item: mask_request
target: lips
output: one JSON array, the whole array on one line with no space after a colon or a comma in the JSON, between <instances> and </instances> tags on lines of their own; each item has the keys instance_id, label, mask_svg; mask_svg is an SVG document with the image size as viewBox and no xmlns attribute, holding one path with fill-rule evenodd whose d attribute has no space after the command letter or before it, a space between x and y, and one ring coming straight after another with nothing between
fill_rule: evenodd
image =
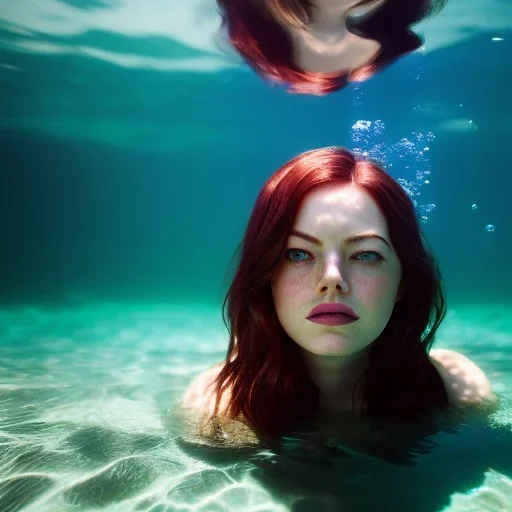
<instances>
[{"instance_id":1,"label":"lips","mask_svg":"<svg viewBox=\"0 0 512 512\"><path fill-rule=\"evenodd\" d=\"M345 325L354 322L360 318L350 307L340 303L324 303L313 308L307 317L308 320L315 323L327 325Z\"/></svg>"},{"instance_id":2,"label":"lips","mask_svg":"<svg viewBox=\"0 0 512 512\"><path fill-rule=\"evenodd\" d=\"M329 313L331 314L320 314L309 317L308 316L308 320L315 323L334 326L339 325L343 325L355 322L357 318L344 314L336 313L338 314Z\"/></svg>"},{"instance_id":3,"label":"lips","mask_svg":"<svg viewBox=\"0 0 512 512\"><path fill-rule=\"evenodd\" d=\"M307 319L311 319L317 316L324 316L328 315L343 316L351 318L353 321L359 319L359 316L349 307L343 304L339 303L323 303L313 308L307 317Z\"/></svg>"}]
</instances>

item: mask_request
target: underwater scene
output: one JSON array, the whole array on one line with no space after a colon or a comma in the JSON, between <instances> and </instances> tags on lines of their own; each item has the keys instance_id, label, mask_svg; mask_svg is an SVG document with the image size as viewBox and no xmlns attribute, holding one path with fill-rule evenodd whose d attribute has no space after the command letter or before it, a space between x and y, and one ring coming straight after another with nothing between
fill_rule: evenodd
<instances>
[{"instance_id":1,"label":"underwater scene","mask_svg":"<svg viewBox=\"0 0 512 512\"><path fill-rule=\"evenodd\" d=\"M0 512L185 512L358 511L427 512L512 511L512 270L511 163L512 3L508 0L401 1L285 0L0 0ZM219 362L235 385L231 402L257 425L280 428L277 435L260 435L250 422L216 416L200 426L183 411L209 402L208 388L193 385ZM361 353L370 359L364 402L373 416L323 406L333 385L352 406L358 396L344 380L327 383L331 361L340 376L362 368ZM384 254L385 264L363 263L330 242L333 231L362 225L378 229L380 241L357 241L366 256ZM338 194L323 196L317 191L276 193L287 171L301 177L326 175L328 165ZM356 309L323 315L342 318L334 328L329 321L306 322L300 308L326 302L342 303ZM433 275L410 216L389 194L408 196L424 239L440 270ZM435 414L399 419L385 412L418 409L437 402L458 403ZM354 195L350 183L365 186L385 171L393 179L373 195ZM408 332L422 325L430 335L409 336L414 350L393 340L389 333ZM310 262L277 262L280 248L310 257ZM317 233L283 247L292 226ZM493 407L464 408L464 404L488 400ZM435 348L453 359L433 358Z\"/></svg>"}]
</instances>

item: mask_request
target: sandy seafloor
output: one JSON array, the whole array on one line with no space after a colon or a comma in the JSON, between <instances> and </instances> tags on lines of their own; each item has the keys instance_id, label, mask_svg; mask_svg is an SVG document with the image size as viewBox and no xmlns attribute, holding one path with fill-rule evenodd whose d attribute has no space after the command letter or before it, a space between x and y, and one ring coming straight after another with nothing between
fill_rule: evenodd
<instances>
[{"instance_id":1,"label":"sandy seafloor","mask_svg":"<svg viewBox=\"0 0 512 512\"><path fill-rule=\"evenodd\" d=\"M19 308L1 311L0 320L0 511L63 512L82 510L100 511L172 511L371 510L512 510L512 318L508 304L466 305L450 309L435 346L459 349L484 368L503 404L488 424L466 424L456 432L435 434L426 442L431 448L406 463L399 457L369 457L353 452L339 457L319 446L312 457L300 457L301 443L290 441L295 457L281 453L223 450L204 452L179 442L180 434L169 421L187 383L200 371L222 358L228 340L218 311L198 304L180 308L167 304L126 304L91 303L58 309Z\"/></svg>"}]
</instances>

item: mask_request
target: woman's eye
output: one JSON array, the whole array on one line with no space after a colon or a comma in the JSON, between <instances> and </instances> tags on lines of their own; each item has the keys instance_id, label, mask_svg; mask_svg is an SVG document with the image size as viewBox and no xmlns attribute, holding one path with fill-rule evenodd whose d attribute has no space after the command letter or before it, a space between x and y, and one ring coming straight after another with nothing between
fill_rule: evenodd
<instances>
[{"instance_id":1,"label":"woman's eye","mask_svg":"<svg viewBox=\"0 0 512 512\"><path fill-rule=\"evenodd\" d=\"M376 263L384 259L380 254L374 251L364 251L354 255L351 259L356 259L360 261L372 263Z\"/></svg>"},{"instance_id":2,"label":"woman's eye","mask_svg":"<svg viewBox=\"0 0 512 512\"><path fill-rule=\"evenodd\" d=\"M378 252L372 251L363 251L356 254L351 257L352 260L357 260L366 263L377 263L385 259ZM294 262L300 262L307 261L311 259L311 255L306 251L298 249L290 249L285 252L285 258Z\"/></svg>"},{"instance_id":3,"label":"woman's eye","mask_svg":"<svg viewBox=\"0 0 512 512\"><path fill-rule=\"evenodd\" d=\"M305 259L309 257L309 254L305 251L297 249L290 249L285 252L285 258L294 261L305 261L307 260Z\"/></svg>"}]
</instances>

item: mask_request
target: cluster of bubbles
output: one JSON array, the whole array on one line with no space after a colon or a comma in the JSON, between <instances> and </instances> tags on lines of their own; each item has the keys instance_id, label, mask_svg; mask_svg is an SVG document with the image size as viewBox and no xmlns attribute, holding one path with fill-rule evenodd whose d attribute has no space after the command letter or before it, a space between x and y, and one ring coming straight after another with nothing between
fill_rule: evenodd
<instances>
[{"instance_id":1,"label":"cluster of bubbles","mask_svg":"<svg viewBox=\"0 0 512 512\"><path fill-rule=\"evenodd\" d=\"M433 203L423 203L420 198L423 191L423 187L430 184L430 148L435 139L435 135L431 131L423 132L414 132L392 144L386 139L386 126L382 120L368 120L360 119L353 124L350 130L353 152L361 157L375 160L381 164L396 177L398 182L410 197L415 207L420 222L426 223L437 206ZM354 91L353 101L356 108L361 106L363 102L363 88L357 83L353 85ZM487 224L485 228L486 232L491 233L495 231L495 225ZM420 62L418 68L418 79L423 70ZM474 203L471 207L473 211L477 210L478 206ZM472 119L468 123L473 124ZM463 104L458 105L462 108Z\"/></svg>"},{"instance_id":2,"label":"cluster of bubbles","mask_svg":"<svg viewBox=\"0 0 512 512\"><path fill-rule=\"evenodd\" d=\"M388 170L395 167L402 176L396 179L406 192L410 196L417 211L421 222L428 222L429 214L435 210L435 204L420 204L418 199L422 192L422 188L430 183L429 176L431 172L429 168L429 158L430 144L435 140L435 135L431 132L413 132L410 137L405 137L393 144L388 144L385 140L385 123L381 120L372 121L364 120L359 120L351 127L351 138L354 144L353 149L354 153L362 157L376 160Z\"/></svg>"}]
</instances>

